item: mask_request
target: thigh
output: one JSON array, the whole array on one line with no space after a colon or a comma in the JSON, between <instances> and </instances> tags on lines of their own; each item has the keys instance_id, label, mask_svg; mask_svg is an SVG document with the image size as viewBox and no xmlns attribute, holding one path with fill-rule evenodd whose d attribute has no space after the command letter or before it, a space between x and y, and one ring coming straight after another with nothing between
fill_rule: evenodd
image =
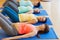
<instances>
[{"instance_id":1,"label":"thigh","mask_svg":"<svg viewBox=\"0 0 60 40\"><path fill-rule=\"evenodd\" d=\"M13 22L19 22L18 14L13 10L9 7L7 6L3 9L2 14L4 11Z\"/></svg>"},{"instance_id":2,"label":"thigh","mask_svg":"<svg viewBox=\"0 0 60 40\"><path fill-rule=\"evenodd\" d=\"M15 29L10 25L2 18L0 16L0 25L3 30L9 35L11 36L16 35L17 35L17 31L15 31Z\"/></svg>"},{"instance_id":3,"label":"thigh","mask_svg":"<svg viewBox=\"0 0 60 40\"><path fill-rule=\"evenodd\" d=\"M11 25L13 23L5 17L2 13L0 13L0 17L4 19L7 23Z\"/></svg>"}]
</instances>

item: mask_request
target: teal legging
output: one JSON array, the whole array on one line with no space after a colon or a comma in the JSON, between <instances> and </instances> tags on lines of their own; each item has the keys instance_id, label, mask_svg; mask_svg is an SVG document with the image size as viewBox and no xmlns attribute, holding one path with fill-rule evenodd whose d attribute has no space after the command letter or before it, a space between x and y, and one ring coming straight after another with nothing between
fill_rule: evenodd
<instances>
[{"instance_id":1,"label":"teal legging","mask_svg":"<svg viewBox=\"0 0 60 40\"><path fill-rule=\"evenodd\" d=\"M10 22L6 17L5 19L5 15L4 17L0 12L0 26L7 34L11 36L16 35L18 35L18 33L16 29L12 26L12 22Z\"/></svg>"},{"instance_id":2,"label":"teal legging","mask_svg":"<svg viewBox=\"0 0 60 40\"><path fill-rule=\"evenodd\" d=\"M6 7L5 6L2 12L2 13L6 13L8 16L12 21L13 22L19 22L18 14L11 8L7 6Z\"/></svg>"}]
</instances>

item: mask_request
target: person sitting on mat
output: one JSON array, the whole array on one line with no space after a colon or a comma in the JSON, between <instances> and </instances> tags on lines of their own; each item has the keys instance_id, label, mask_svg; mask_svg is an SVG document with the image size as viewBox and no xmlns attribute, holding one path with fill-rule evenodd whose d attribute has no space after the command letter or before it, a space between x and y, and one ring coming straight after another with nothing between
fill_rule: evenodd
<instances>
[{"instance_id":1,"label":"person sitting on mat","mask_svg":"<svg viewBox=\"0 0 60 40\"><path fill-rule=\"evenodd\" d=\"M0 25L3 30L9 35L13 37L3 38L3 40L18 39L25 38L32 37L36 35L38 36L39 32L40 34L43 33L48 33L49 32L49 28L47 24L43 24L38 26L35 26L31 24L23 23L13 23L7 19L1 14L0 19Z\"/></svg>"},{"instance_id":2,"label":"person sitting on mat","mask_svg":"<svg viewBox=\"0 0 60 40\"><path fill-rule=\"evenodd\" d=\"M47 18L43 16L36 16L33 14L18 14L19 16L19 20L20 22L24 22L28 23L33 24L37 23L38 21L41 22L46 22L47 20Z\"/></svg>"}]
</instances>

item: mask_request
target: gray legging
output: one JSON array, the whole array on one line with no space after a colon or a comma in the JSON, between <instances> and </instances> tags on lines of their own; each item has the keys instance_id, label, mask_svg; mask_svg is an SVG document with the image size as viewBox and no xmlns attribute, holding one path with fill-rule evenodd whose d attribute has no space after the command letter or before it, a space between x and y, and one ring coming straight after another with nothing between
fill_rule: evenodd
<instances>
[{"instance_id":1,"label":"gray legging","mask_svg":"<svg viewBox=\"0 0 60 40\"><path fill-rule=\"evenodd\" d=\"M12 27L12 22L11 22L0 13L0 25L3 30L9 35L11 36L15 35L19 34L18 33L14 27Z\"/></svg>"},{"instance_id":2,"label":"gray legging","mask_svg":"<svg viewBox=\"0 0 60 40\"><path fill-rule=\"evenodd\" d=\"M6 3L4 7L7 6L11 8L15 11L16 11L17 14L19 12L18 7L18 6L13 3L14 2L9 1L7 2Z\"/></svg>"},{"instance_id":3,"label":"gray legging","mask_svg":"<svg viewBox=\"0 0 60 40\"><path fill-rule=\"evenodd\" d=\"M14 3L15 5L19 6L19 2L18 4L17 0L6 0L6 1L3 5L3 6L7 5L7 2L10 1Z\"/></svg>"},{"instance_id":4,"label":"gray legging","mask_svg":"<svg viewBox=\"0 0 60 40\"><path fill-rule=\"evenodd\" d=\"M12 25L12 22L5 17L2 13L0 13L0 17L4 19L8 24Z\"/></svg>"}]
</instances>

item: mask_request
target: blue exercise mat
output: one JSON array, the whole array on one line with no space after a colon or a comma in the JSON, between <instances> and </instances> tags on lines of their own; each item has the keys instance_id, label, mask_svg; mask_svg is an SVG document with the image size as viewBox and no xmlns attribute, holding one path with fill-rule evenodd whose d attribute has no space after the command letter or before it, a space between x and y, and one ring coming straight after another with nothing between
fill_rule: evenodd
<instances>
[{"instance_id":1,"label":"blue exercise mat","mask_svg":"<svg viewBox=\"0 0 60 40\"><path fill-rule=\"evenodd\" d=\"M38 39L36 40L41 39L58 39L58 38L53 29L54 28L50 28L50 31L48 33L44 34L40 34L40 38L37 38L36 36L29 38L19 39L22 40L34 40ZM5 33L1 28L0 31L0 40L3 38L5 38L9 37L9 36L5 34Z\"/></svg>"},{"instance_id":2,"label":"blue exercise mat","mask_svg":"<svg viewBox=\"0 0 60 40\"><path fill-rule=\"evenodd\" d=\"M40 13L36 13L35 15L40 16L48 16L47 12L44 10L40 10Z\"/></svg>"},{"instance_id":3,"label":"blue exercise mat","mask_svg":"<svg viewBox=\"0 0 60 40\"><path fill-rule=\"evenodd\" d=\"M43 24L52 25L52 23L48 17L45 23L43 22L39 22L33 25L35 25L35 26Z\"/></svg>"}]
</instances>

